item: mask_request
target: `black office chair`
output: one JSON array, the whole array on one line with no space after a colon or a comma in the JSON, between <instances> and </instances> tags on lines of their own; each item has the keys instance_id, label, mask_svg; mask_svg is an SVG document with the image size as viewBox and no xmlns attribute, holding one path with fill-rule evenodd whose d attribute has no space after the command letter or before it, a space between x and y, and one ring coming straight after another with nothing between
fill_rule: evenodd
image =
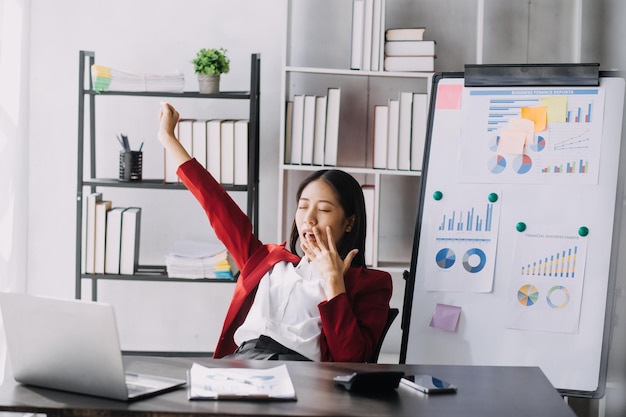
<instances>
[{"instance_id":1,"label":"black office chair","mask_svg":"<svg viewBox=\"0 0 626 417\"><path fill-rule=\"evenodd\" d=\"M378 359L385 337L393 322L399 313L399 308L390 308L388 314L387 321L380 338L370 358L371 359L366 362L371 363L377 363Z\"/></svg>"}]
</instances>

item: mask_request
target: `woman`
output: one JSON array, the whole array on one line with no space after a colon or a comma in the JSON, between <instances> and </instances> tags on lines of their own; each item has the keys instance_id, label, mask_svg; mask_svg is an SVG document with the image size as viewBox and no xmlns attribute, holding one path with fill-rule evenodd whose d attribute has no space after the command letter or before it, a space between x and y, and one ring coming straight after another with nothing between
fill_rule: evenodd
<instances>
[{"instance_id":1,"label":"woman","mask_svg":"<svg viewBox=\"0 0 626 417\"><path fill-rule=\"evenodd\" d=\"M177 174L203 207L216 234L228 250L240 271L239 277L215 352L213 357L356 362L365 362L370 358L385 326L392 289L391 277L388 273L364 268L365 208L361 187L353 177L339 170L316 171L301 184L296 196L298 204L292 229L290 251L283 245L262 244L252 232L251 222L220 184L184 149L173 133L180 115L170 104L161 102L158 137L168 156L178 167Z\"/></svg>"}]
</instances>

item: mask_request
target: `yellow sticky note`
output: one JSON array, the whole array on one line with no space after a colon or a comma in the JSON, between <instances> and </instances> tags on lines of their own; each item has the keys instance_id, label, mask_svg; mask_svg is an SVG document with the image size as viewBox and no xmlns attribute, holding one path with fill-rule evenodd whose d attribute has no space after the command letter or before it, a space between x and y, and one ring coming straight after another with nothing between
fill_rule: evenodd
<instances>
[{"instance_id":1,"label":"yellow sticky note","mask_svg":"<svg viewBox=\"0 0 626 417\"><path fill-rule=\"evenodd\" d=\"M497 154L514 154L519 155L523 154L524 147L526 139L526 132L521 130L517 130L505 129L500 132L500 137L498 143Z\"/></svg>"},{"instance_id":2,"label":"yellow sticky note","mask_svg":"<svg viewBox=\"0 0 626 417\"><path fill-rule=\"evenodd\" d=\"M541 104L547 107L547 119L548 123L553 122L566 122L567 116L567 96L552 96L550 97L544 97L540 99Z\"/></svg>"},{"instance_id":3,"label":"yellow sticky note","mask_svg":"<svg viewBox=\"0 0 626 417\"><path fill-rule=\"evenodd\" d=\"M530 120L534 122L534 131L539 132L545 130L547 125L547 106L538 106L534 107L526 107L521 109L521 114L522 118Z\"/></svg>"}]
</instances>

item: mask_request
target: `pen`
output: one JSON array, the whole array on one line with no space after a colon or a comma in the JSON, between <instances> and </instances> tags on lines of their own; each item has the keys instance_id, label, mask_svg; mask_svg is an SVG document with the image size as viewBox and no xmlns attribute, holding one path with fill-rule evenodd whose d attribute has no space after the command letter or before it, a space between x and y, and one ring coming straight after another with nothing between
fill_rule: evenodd
<instances>
[{"instance_id":1,"label":"pen","mask_svg":"<svg viewBox=\"0 0 626 417\"><path fill-rule=\"evenodd\" d=\"M122 138L125 151L130 152L130 147L128 139L129 138L125 135L121 135Z\"/></svg>"},{"instance_id":2,"label":"pen","mask_svg":"<svg viewBox=\"0 0 626 417\"><path fill-rule=\"evenodd\" d=\"M122 147L124 148L124 143L122 139L121 139L119 135L116 135L116 138Z\"/></svg>"},{"instance_id":3,"label":"pen","mask_svg":"<svg viewBox=\"0 0 626 417\"><path fill-rule=\"evenodd\" d=\"M245 377L241 377L234 375L230 374L226 376L227 380L235 381L238 382L250 385L256 385L254 382L249 379Z\"/></svg>"}]
</instances>

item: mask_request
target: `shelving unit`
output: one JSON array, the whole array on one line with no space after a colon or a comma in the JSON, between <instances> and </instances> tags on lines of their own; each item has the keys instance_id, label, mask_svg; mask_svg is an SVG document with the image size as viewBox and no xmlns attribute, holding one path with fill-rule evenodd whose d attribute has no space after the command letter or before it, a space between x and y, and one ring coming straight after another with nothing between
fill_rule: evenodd
<instances>
[{"instance_id":1,"label":"shelving unit","mask_svg":"<svg viewBox=\"0 0 626 417\"><path fill-rule=\"evenodd\" d=\"M432 73L400 73L350 70L350 25L351 19L352 1L337 2L327 1L310 5L289 0L287 10L286 62L283 70L282 91L283 103L280 144L278 223L278 240L282 241L288 238L296 202L291 200L300 182L309 174L320 169L337 168L352 174L360 183L374 186L374 237L368 240L373 246L372 267L398 274L409 268L412 246L412 237L410 230L415 224L421 176L421 171L374 169L372 164L374 105L387 105L388 98L398 99L398 92L408 91L430 95ZM341 94L337 166L285 164L285 103L298 94L311 95L325 95L328 87L340 87Z\"/></svg>"},{"instance_id":2,"label":"shelving unit","mask_svg":"<svg viewBox=\"0 0 626 417\"><path fill-rule=\"evenodd\" d=\"M98 300L98 280L134 281L149 281L203 283L230 283L234 281L219 279L190 279L168 278L165 266L159 265L140 265L135 275L88 274L83 271L82 262L84 253L83 230L84 226L83 213L83 206L86 202L85 195L104 188L119 188L151 190L187 190L181 183L164 182L162 178L123 182L113 178L98 178L96 172L96 101L105 100L112 96L127 96L129 100L139 97L181 98L211 100L245 100L249 101L248 128L248 180L246 185L223 185L227 191L246 193L246 211L252 222L254 233L257 233L259 220L258 212L259 158L259 109L260 87L260 54L252 54L250 68L250 85L248 91L227 91L214 94L201 94L197 92L184 92L180 93L162 92L94 91L90 69L95 62L95 53L90 51L79 51L79 87L77 163L76 216L76 275L75 298L82 298L83 280L91 280L91 299Z\"/></svg>"}]
</instances>

